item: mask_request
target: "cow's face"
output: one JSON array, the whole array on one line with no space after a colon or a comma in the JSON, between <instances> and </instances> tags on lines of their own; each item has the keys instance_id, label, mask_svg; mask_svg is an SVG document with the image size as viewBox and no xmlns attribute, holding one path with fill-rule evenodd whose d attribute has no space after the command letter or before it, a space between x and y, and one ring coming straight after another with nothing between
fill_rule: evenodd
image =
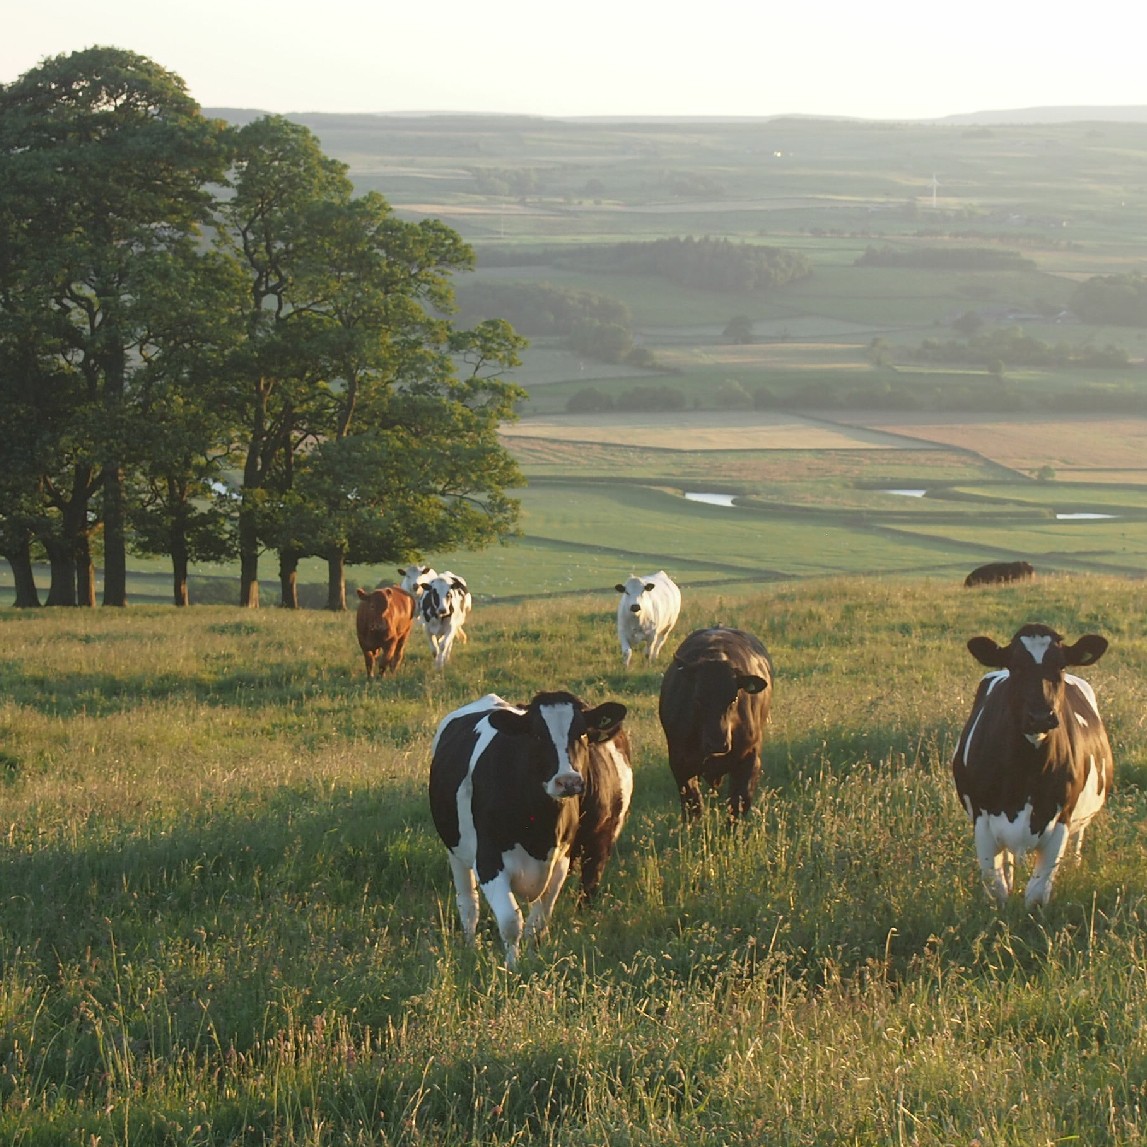
<instances>
[{"instance_id":1,"label":"cow's face","mask_svg":"<svg viewBox=\"0 0 1147 1147\"><path fill-rule=\"evenodd\" d=\"M1072 645L1064 645L1062 636L1049 627L1039 624L1029 624L1022 627L1007 646L1001 646L989 637L974 637L968 643L969 650L982 664L1008 673L1010 703L1018 728L1030 742L1037 745L1061 725L1064 696L1064 673L1070 667L1091 665L1101 657L1108 647L1106 639L1098 635L1087 633Z\"/></svg>"},{"instance_id":2,"label":"cow's face","mask_svg":"<svg viewBox=\"0 0 1147 1147\"><path fill-rule=\"evenodd\" d=\"M742 694L757 694L769 688L767 679L758 675L738 673L728 661L722 658L689 662L675 661L673 671L683 674L690 686L692 724L698 732L702 754L707 757L727 754L733 750L733 738L737 725L738 702Z\"/></svg>"},{"instance_id":3,"label":"cow's face","mask_svg":"<svg viewBox=\"0 0 1147 1147\"><path fill-rule=\"evenodd\" d=\"M653 591L656 584L652 582L643 582L640 578L631 577L624 583L618 583L614 589L623 596L622 609L637 614L641 613L642 605L642 594Z\"/></svg>"},{"instance_id":4,"label":"cow's face","mask_svg":"<svg viewBox=\"0 0 1147 1147\"><path fill-rule=\"evenodd\" d=\"M556 799L580 795L584 790L590 742L606 740L616 734L626 714L625 706L615 702L606 702L591 709L570 693L543 693L536 695L523 714L507 709L493 710L488 719L497 732L512 736L528 737L530 741L530 767L549 796Z\"/></svg>"}]
</instances>

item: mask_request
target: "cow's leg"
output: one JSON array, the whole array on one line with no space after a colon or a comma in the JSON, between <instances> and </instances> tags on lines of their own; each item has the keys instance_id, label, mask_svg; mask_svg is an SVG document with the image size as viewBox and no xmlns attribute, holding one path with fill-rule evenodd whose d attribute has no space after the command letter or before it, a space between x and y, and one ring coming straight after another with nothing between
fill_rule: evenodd
<instances>
[{"instance_id":1,"label":"cow's leg","mask_svg":"<svg viewBox=\"0 0 1147 1147\"><path fill-rule=\"evenodd\" d=\"M476 876L472 866L450 854L451 872L456 892L456 900L464 935L468 943L475 943L479 904Z\"/></svg>"},{"instance_id":2,"label":"cow's leg","mask_svg":"<svg viewBox=\"0 0 1147 1147\"><path fill-rule=\"evenodd\" d=\"M396 673L403 663L405 652L405 648L409 635L409 631L396 641L392 657L392 669Z\"/></svg>"},{"instance_id":3,"label":"cow's leg","mask_svg":"<svg viewBox=\"0 0 1147 1147\"><path fill-rule=\"evenodd\" d=\"M1086 825L1076 830L1072 837L1072 842L1071 849L1073 861L1077 864L1081 862L1081 852Z\"/></svg>"},{"instance_id":4,"label":"cow's leg","mask_svg":"<svg viewBox=\"0 0 1147 1147\"><path fill-rule=\"evenodd\" d=\"M534 901L524 929L524 939L529 941L542 935L547 927L554 905L568 875L570 867L570 856L566 854L558 859L552 867L548 881L540 896Z\"/></svg>"},{"instance_id":5,"label":"cow's leg","mask_svg":"<svg viewBox=\"0 0 1147 1147\"><path fill-rule=\"evenodd\" d=\"M439 639L438 651L435 660L435 667L440 670L444 668L449 658L452 641L452 634L448 633Z\"/></svg>"},{"instance_id":6,"label":"cow's leg","mask_svg":"<svg viewBox=\"0 0 1147 1147\"><path fill-rule=\"evenodd\" d=\"M650 650L649 657L651 661L658 656L670 632L666 630L655 635L650 645Z\"/></svg>"},{"instance_id":7,"label":"cow's leg","mask_svg":"<svg viewBox=\"0 0 1147 1147\"><path fill-rule=\"evenodd\" d=\"M1046 905L1050 900L1056 871L1061 860L1067 849L1069 830L1062 822L1057 822L1054 828L1045 835L1035 850L1036 860L1033 872L1025 890L1025 904L1030 909L1037 904Z\"/></svg>"},{"instance_id":8,"label":"cow's leg","mask_svg":"<svg viewBox=\"0 0 1147 1147\"><path fill-rule=\"evenodd\" d=\"M481 885L482 891L496 918L506 954L506 966L512 969L516 966L523 925L522 915L512 891L509 875L503 869L491 880Z\"/></svg>"},{"instance_id":9,"label":"cow's leg","mask_svg":"<svg viewBox=\"0 0 1147 1147\"><path fill-rule=\"evenodd\" d=\"M750 811L752 800L760 770L759 755L755 753L738 762L729 771L728 807L730 820L735 822Z\"/></svg>"},{"instance_id":10,"label":"cow's leg","mask_svg":"<svg viewBox=\"0 0 1147 1147\"><path fill-rule=\"evenodd\" d=\"M621 639L621 646L623 665L625 669L629 669L632 655L632 649L627 640L624 638Z\"/></svg>"},{"instance_id":11,"label":"cow's leg","mask_svg":"<svg viewBox=\"0 0 1147 1147\"><path fill-rule=\"evenodd\" d=\"M597 831L589 842L582 842L577 849L577 853L580 876L579 904L586 905L594 900L606 865L612 852L614 837L602 831Z\"/></svg>"},{"instance_id":12,"label":"cow's leg","mask_svg":"<svg viewBox=\"0 0 1147 1147\"><path fill-rule=\"evenodd\" d=\"M679 794L681 802L683 818L687 822L696 821L700 817L702 809L702 801L699 786L696 777L691 777L679 785Z\"/></svg>"},{"instance_id":13,"label":"cow's leg","mask_svg":"<svg viewBox=\"0 0 1147 1147\"><path fill-rule=\"evenodd\" d=\"M982 814L975 820L974 837L977 854L986 891L1002 906L1006 903L1012 887L1013 869L1013 860L1009 851L1000 846L991 828L986 814Z\"/></svg>"},{"instance_id":14,"label":"cow's leg","mask_svg":"<svg viewBox=\"0 0 1147 1147\"><path fill-rule=\"evenodd\" d=\"M373 678L375 670L375 651L364 650L364 655L366 674L368 678Z\"/></svg>"}]
</instances>

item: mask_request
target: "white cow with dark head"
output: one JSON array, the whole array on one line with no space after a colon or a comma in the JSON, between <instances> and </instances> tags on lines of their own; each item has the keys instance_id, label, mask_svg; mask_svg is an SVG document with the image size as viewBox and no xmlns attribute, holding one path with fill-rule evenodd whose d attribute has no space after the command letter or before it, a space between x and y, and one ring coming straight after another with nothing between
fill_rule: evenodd
<instances>
[{"instance_id":1,"label":"white cow with dark head","mask_svg":"<svg viewBox=\"0 0 1147 1147\"><path fill-rule=\"evenodd\" d=\"M417 582L418 607L434 657L436 668L442 669L448 661L455 638L468 641L463 627L472 608L472 596L464 579L448 570L429 580L421 579Z\"/></svg>"}]
</instances>

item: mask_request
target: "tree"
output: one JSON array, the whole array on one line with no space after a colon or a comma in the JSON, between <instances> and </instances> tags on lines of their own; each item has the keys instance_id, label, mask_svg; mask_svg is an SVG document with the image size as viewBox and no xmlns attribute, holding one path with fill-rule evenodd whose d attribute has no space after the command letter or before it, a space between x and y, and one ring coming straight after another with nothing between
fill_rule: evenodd
<instances>
[{"instance_id":1,"label":"tree","mask_svg":"<svg viewBox=\"0 0 1147 1147\"><path fill-rule=\"evenodd\" d=\"M754 322L749 316L742 314L737 314L730 319L723 330L723 337L736 344L743 345L751 344L754 340Z\"/></svg>"},{"instance_id":2,"label":"tree","mask_svg":"<svg viewBox=\"0 0 1147 1147\"><path fill-rule=\"evenodd\" d=\"M184 250L185 266L166 259L153 265L146 294L146 330L139 347L145 366L138 374L141 461L131 477L130 519L133 552L171 556L174 602L178 607L189 604L189 568L192 561L216 561L235 557L234 498L228 479L236 414L226 363L242 338L244 283L235 264L210 252Z\"/></svg>"},{"instance_id":3,"label":"tree","mask_svg":"<svg viewBox=\"0 0 1147 1147\"><path fill-rule=\"evenodd\" d=\"M144 57L120 49L99 47L49 59L0 91L0 219L8 255L3 270L8 297L23 300L14 313L32 324L51 326L56 342L54 354L81 383L87 414L76 442L62 543L77 568L77 586L49 596L87 604L93 600L86 545L92 496L99 490L104 531L105 605L126 605L127 512L124 474L132 463L134 375L138 359L141 255L160 253L187 241L209 214L211 184L224 174L223 124L203 118L181 80Z\"/></svg>"},{"instance_id":4,"label":"tree","mask_svg":"<svg viewBox=\"0 0 1147 1147\"><path fill-rule=\"evenodd\" d=\"M299 286L300 269L316 213L351 200L351 187L344 165L325 156L311 131L278 116L266 116L251 122L237 132L232 195L221 204L221 244L237 262L247 279L247 300L244 343L229 363L243 440L243 479L238 519L241 606L259 607L258 563L267 527L273 527L277 517L264 511L268 500L285 497L292 486L296 453L315 442L311 406L317 397L316 383L324 370L322 341L311 341L321 331L311 319L311 303ZM294 571L299 555L296 547L280 546L280 576L287 604L294 604Z\"/></svg>"}]
</instances>

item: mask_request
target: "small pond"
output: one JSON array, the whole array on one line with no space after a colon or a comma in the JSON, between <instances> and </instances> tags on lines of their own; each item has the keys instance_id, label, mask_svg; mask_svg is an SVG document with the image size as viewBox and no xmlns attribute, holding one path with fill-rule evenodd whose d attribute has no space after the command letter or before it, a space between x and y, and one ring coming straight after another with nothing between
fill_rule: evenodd
<instances>
[{"instance_id":1,"label":"small pond","mask_svg":"<svg viewBox=\"0 0 1147 1147\"><path fill-rule=\"evenodd\" d=\"M735 495L718 493L708 493L688 492L683 496L688 500L713 505L725 507L733 507Z\"/></svg>"}]
</instances>

